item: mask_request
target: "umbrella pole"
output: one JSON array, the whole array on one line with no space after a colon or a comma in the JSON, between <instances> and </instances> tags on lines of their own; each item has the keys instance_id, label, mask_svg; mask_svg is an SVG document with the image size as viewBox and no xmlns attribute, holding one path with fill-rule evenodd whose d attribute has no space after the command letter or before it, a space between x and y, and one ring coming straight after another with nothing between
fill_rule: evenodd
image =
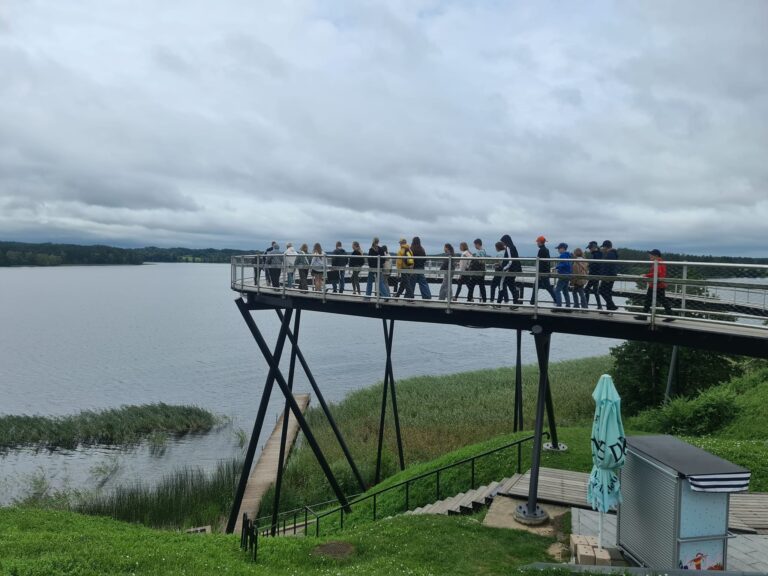
<instances>
[{"instance_id":1,"label":"umbrella pole","mask_svg":"<svg viewBox=\"0 0 768 576\"><path fill-rule=\"evenodd\" d=\"M603 524L603 519L604 513L600 511L599 515L598 532L598 548L602 550L602 546Z\"/></svg>"}]
</instances>

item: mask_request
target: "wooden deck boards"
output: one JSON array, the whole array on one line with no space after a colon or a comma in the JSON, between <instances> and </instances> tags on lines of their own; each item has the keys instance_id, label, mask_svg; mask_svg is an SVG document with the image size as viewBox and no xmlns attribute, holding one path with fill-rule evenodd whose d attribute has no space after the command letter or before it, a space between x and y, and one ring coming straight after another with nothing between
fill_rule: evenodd
<instances>
[{"instance_id":1,"label":"wooden deck boards","mask_svg":"<svg viewBox=\"0 0 768 576\"><path fill-rule=\"evenodd\" d=\"M544 502L563 504L580 508L591 509L586 499L589 474L541 467L539 472L538 499ZM768 533L768 493L738 493L730 495L729 528L740 532L763 533ZM530 481L530 470L524 474L513 484L504 491L499 493L518 498L527 498Z\"/></svg>"},{"instance_id":2,"label":"wooden deck boards","mask_svg":"<svg viewBox=\"0 0 768 576\"><path fill-rule=\"evenodd\" d=\"M247 513L251 519L256 517L263 495L275 481L278 467L280 444L282 429L283 416L281 414L270 437L264 446L257 462L251 471L237 518L234 533L240 533L243 513ZM287 440L285 458L287 458L299 430L299 424L291 412L288 422ZM302 413L306 410L310 400L310 394L304 394L294 396Z\"/></svg>"}]
</instances>

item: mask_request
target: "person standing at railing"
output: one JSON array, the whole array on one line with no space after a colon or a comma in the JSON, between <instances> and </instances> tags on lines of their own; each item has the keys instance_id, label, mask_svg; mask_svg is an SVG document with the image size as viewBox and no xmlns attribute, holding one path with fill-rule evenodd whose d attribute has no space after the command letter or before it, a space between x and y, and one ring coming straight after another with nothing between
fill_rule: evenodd
<instances>
[{"instance_id":1,"label":"person standing at railing","mask_svg":"<svg viewBox=\"0 0 768 576\"><path fill-rule=\"evenodd\" d=\"M468 276L462 273L467 271L470 262L472 258L472 255L468 248L468 244L465 242L461 242L459 247L460 249L460 257L457 264L456 269L460 274L457 281L457 289L453 299L456 301L460 295L461 289L464 284L468 284Z\"/></svg>"},{"instance_id":2,"label":"person standing at railing","mask_svg":"<svg viewBox=\"0 0 768 576\"><path fill-rule=\"evenodd\" d=\"M468 276L468 294L467 301L473 301L475 286L479 286L480 297L482 302L486 302L487 298L484 276L486 270L485 261L487 254L482 245L482 240L478 238L473 242L475 250L472 256L468 271L475 273Z\"/></svg>"},{"instance_id":3,"label":"person standing at railing","mask_svg":"<svg viewBox=\"0 0 768 576\"><path fill-rule=\"evenodd\" d=\"M555 299L555 306L559 309L562 305L562 301L564 298L566 308L570 308L571 304L570 299L569 287L572 271L571 255L568 251L568 243L561 242L557 247L560 261L557 262L554 270L558 276L556 282L554 291Z\"/></svg>"},{"instance_id":4,"label":"person standing at railing","mask_svg":"<svg viewBox=\"0 0 768 576\"><path fill-rule=\"evenodd\" d=\"M667 276L667 270L660 251L657 249L653 249L648 252L651 263L650 271L642 276L649 278L648 286L643 309L643 314L649 314L653 304L654 282L654 275L656 280L656 303L662 305L667 316L673 315L671 304L665 293L667 285L664 280ZM640 315L636 315L635 319L646 320L646 316ZM663 322L670 322L674 320L673 318L665 318Z\"/></svg>"},{"instance_id":5,"label":"person standing at railing","mask_svg":"<svg viewBox=\"0 0 768 576\"><path fill-rule=\"evenodd\" d=\"M392 276L392 260L387 245L382 245L382 256L381 260L382 264L382 284L386 287L388 291L386 295L388 298L391 287L394 291L397 286L397 278Z\"/></svg>"},{"instance_id":6,"label":"person standing at railing","mask_svg":"<svg viewBox=\"0 0 768 576\"><path fill-rule=\"evenodd\" d=\"M259 285L261 273L263 267L265 274L265 282L270 283L270 281L267 270L268 270L267 265L268 260L272 252L276 249L277 243L276 241L272 241L271 246L264 250L258 264L254 269L255 285Z\"/></svg>"},{"instance_id":7,"label":"person standing at railing","mask_svg":"<svg viewBox=\"0 0 768 576\"><path fill-rule=\"evenodd\" d=\"M502 287L502 276L498 274L494 274L491 284L490 291L490 296L491 302L496 301L496 290L498 289L498 303L504 302L508 303L509 299L506 282ZM493 267L495 273L501 272L507 264L508 260L505 243L499 240L495 245L496 252L495 256L497 259Z\"/></svg>"},{"instance_id":8,"label":"person standing at railing","mask_svg":"<svg viewBox=\"0 0 768 576\"><path fill-rule=\"evenodd\" d=\"M452 269L451 263L451 259L456 255L453 247L449 242L444 245L444 251L443 255L444 259L441 264L440 270L443 274L443 278L439 293L439 299L446 300L451 297L452 290L451 285L451 276L448 274L449 268Z\"/></svg>"},{"instance_id":9,"label":"person standing at railing","mask_svg":"<svg viewBox=\"0 0 768 576\"><path fill-rule=\"evenodd\" d=\"M411 251L413 256L414 264L413 268L415 272L412 279L412 290L415 296L415 286L418 285L422 299L431 299L432 297L430 289L424 273L424 269L426 264L426 253L422 245L419 237L415 236L412 240L411 247Z\"/></svg>"},{"instance_id":10,"label":"person standing at railing","mask_svg":"<svg viewBox=\"0 0 768 576\"><path fill-rule=\"evenodd\" d=\"M312 271L314 290L322 293L325 289L325 285L326 257L319 242L315 243L313 249L310 267Z\"/></svg>"},{"instance_id":11,"label":"person standing at railing","mask_svg":"<svg viewBox=\"0 0 768 576\"><path fill-rule=\"evenodd\" d=\"M546 246L546 237L540 236L535 240L538 247L538 254L537 252L539 278L537 284L534 288L531 296L530 303L532 306L537 298L538 291L542 289L546 290L549 295L555 300L555 295L548 276L550 267L549 259L551 254Z\"/></svg>"},{"instance_id":12,"label":"person standing at railing","mask_svg":"<svg viewBox=\"0 0 768 576\"><path fill-rule=\"evenodd\" d=\"M361 292L359 278L360 271L364 261L360 245L358 241L353 241L352 246L352 255L349 260L350 266L352 273L351 277L352 289L352 293L355 294L361 295Z\"/></svg>"},{"instance_id":13,"label":"person standing at railing","mask_svg":"<svg viewBox=\"0 0 768 576\"><path fill-rule=\"evenodd\" d=\"M614 261L618 260L618 254L617 250L613 248L611 240L605 240L601 246L603 254L601 270L603 276L609 278L601 280L599 290L600 295L606 303L607 310L612 311L619 309L613 302L612 291L615 279L618 275L618 264Z\"/></svg>"},{"instance_id":14,"label":"person standing at railing","mask_svg":"<svg viewBox=\"0 0 768 576\"><path fill-rule=\"evenodd\" d=\"M337 241L334 251L332 252L331 265L333 269L329 274L329 278L334 293L344 293L346 267L349 261L346 250L343 249L341 241Z\"/></svg>"},{"instance_id":15,"label":"person standing at railing","mask_svg":"<svg viewBox=\"0 0 768 576\"><path fill-rule=\"evenodd\" d=\"M383 265L383 258L384 254L383 249L379 246L379 237L374 237L368 252L368 269L366 293L366 297L370 297L372 292L373 283L376 282L378 287L379 295L383 297L390 297L390 292L384 282L382 271L379 267Z\"/></svg>"},{"instance_id":16,"label":"person standing at railing","mask_svg":"<svg viewBox=\"0 0 768 576\"><path fill-rule=\"evenodd\" d=\"M308 287L308 275L310 264L310 259L308 255L308 245L304 243L300 246L296 260L296 268L298 269L299 277L299 289L307 291Z\"/></svg>"},{"instance_id":17,"label":"person standing at railing","mask_svg":"<svg viewBox=\"0 0 768 576\"><path fill-rule=\"evenodd\" d=\"M279 288L280 284L280 278L282 270L282 265L283 255L279 251L279 246L277 242L273 242L272 249L266 259L267 272L270 285L275 288Z\"/></svg>"},{"instance_id":18,"label":"person standing at railing","mask_svg":"<svg viewBox=\"0 0 768 576\"><path fill-rule=\"evenodd\" d=\"M586 260L583 256L583 252L581 248L577 247L573 252L574 260L572 264L572 270L573 276L571 282L571 286L573 294L574 308L578 308L587 309L587 303L585 289L587 282L588 268L588 264Z\"/></svg>"},{"instance_id":19,"label":"person standing at railing","mask_svg":"<svg viewBox=\"0 0 768 576\"><path fill-rule=\"evenodd\" d=\"M285 284L287 288L293 288L294 282L294 274L297 257L297 251L293 248L293 244L289 242L286 246L286 249L284 253L284 262L286 278L285 279Z\"/></svg>"},{"instance_id":20,"label":"person standing at railing","mask_svg":"<svg viewBox=\"0 0 768 576\"><path fill-rule=\"evenodd\" d=\"M602 263L600 261L603 255L596 241L590 241L587 247L590 253L590 260L588 266L590 276L600 276L602 273ZM596 278L588 280L585 289L586 307L588 307L590 294L594 295L598 310L602 309L602 305L599 290L600 280Z\"/></svg>"},{"instance_id":21,"label":"person standing at railing","mask_svg":"<svg viewBox=\"0 0 768 576\"><path fill-rule=\"evenodd\" d=\"M400 272L400 284L395 297L400 297L404 292L406 298L410 299L414 298L414 288L412 275L408 272L413 269L415 264L412 252L405 238L401 238L399 242L399 248L397 256L397 268Z\"/></svg>"},{"instance_id":22,"label":"person standing at railing","mask_svg":"<svg viewBox=\"0 0 768 576\"><path fill-rule=\"evenodd\" d=\"M504 288L512 295L514 304L522 304L524 297L524 284L516 282L516 273L522 273L522 267L517 249L509 235L505 234L500 240L505 246L505 259L509 259L503 267L503 271L512 274L504 278Z\"/></svg>"}]
</instances>

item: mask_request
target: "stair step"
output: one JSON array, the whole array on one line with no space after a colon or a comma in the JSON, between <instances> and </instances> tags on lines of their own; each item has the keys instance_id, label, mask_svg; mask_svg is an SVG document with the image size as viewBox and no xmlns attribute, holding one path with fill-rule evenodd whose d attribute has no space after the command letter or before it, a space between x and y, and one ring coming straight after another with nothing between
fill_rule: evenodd
<instances>
[{"instance_id":1,"label":"stair step","mask_svg":"<svg viewBox=\"0 0 768 576\"><path fill-rule=\"evenodd\" d=\"M480 492L477 496L475 501L480 505L484 505L489 503L493 498L496 494L500 486L500 482L492 482L482 490Z\"/></svg>"},{"instance_id":2,"label":"stair step","mask_svg":"<svg viewBox=\"0 0 768 576\"><path fill-rule=\"evenodd\" d=\"M475 507L474 501L478 494L477 490L468 492L458 503L461 513L474 511Z\"/></svg>"},{"instance_id":3,"label":"stair step","mask_svg":"<svg viewBox=\"0 0 768 576\"><path fill-rule=\"evenodd\" d=\"M509 492L510 489L516 484L519 479L521 475L519 474L514 474L513 476L502 481L498 493L504 494Z\"/></svg>"}]
</instances>

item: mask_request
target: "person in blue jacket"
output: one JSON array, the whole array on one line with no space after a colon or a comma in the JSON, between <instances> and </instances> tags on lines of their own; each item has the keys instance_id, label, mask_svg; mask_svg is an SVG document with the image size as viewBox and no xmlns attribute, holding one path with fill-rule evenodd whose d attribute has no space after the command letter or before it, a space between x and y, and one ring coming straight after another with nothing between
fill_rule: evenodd
<instances>
[{"instance_id":1,"label":"person in blue jacket","mask_svg":"<svg viewBox=\"0 0 768 576\"><path fill-rule=\"evenodd\" d=\"M571 305L569 289L570 277L572 274L572 268L571 255L568 251L568 243L561 242L557 247L560 259L555 266L557 275L557 280L554 291L555 301L555 306L559 309L562 305L563 296L568 309Z\"/></svg>"}]
</instances>

